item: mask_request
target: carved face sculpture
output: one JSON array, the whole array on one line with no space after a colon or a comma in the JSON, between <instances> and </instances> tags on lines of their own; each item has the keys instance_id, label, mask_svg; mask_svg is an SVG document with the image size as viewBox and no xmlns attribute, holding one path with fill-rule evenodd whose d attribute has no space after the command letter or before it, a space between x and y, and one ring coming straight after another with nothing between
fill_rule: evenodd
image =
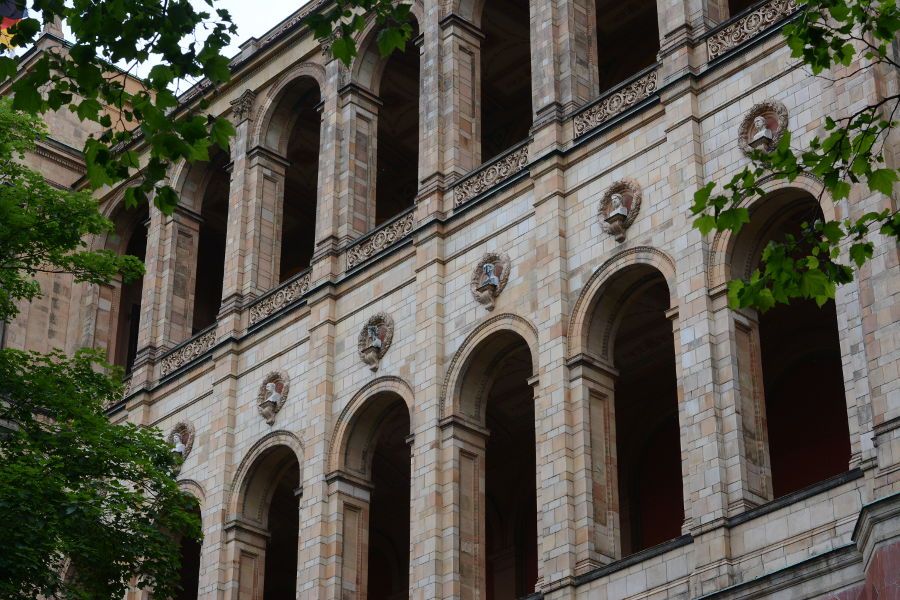
<instances>
[{"instance_id":1,"label":"carved face sculpture","mask_svg":"<svg viewBox=\"0 0 900 600\"><path fill-rule=\"evenodd\" d=\"M382 341L379 336L379 330L378 326L374 325L367 325L367 334L369 343L369 347L376 348L382 348Z\"/></svg>"},{"instance_id":2,"label":"carved face sculpture","mask_svg":"<svg viewBox=\"0 0 900 600\"><path fill-rule=\"evenodd\" d=\"M771 140L772 138L772 131L768 126L766 118L762 115L757 115L753 120L753 129L755 132L751 141L762 140L762 139Z\"/></svg>"},{"instance_id":3,"label":"carved face sculpture","mask_svg":"<svg viewBox=\"0 0 900 600\"><path fill-rule=\"evenodd\" d=\"M276 406L280 403L281 399L281 394L278 392L276 382L270 382L265 385L266 393L265 402L270 402Z\"/></svg>"},{"instance_id":4,"label":"carved face sculpture","mask_svg":"<svg viewBox=\"0 0 900 600\"><path fill-rule=\"evenodd\" d=\"M499 287L500 284L499 279L495 273L495 265L492 263L487 263L483 265L483 278L482 287L490 285L490 286Z\"/></svg>"},{"instance_id":5,"label":"carved face sculpture","mask_svg":"<svg viewBox=\"0 0 900 600\"><path fill-rule=\"evenodd\" d=\"M184 455L185 449L185 445L183 442L180 434L176 432L172 436L173 449L172 451L182 455Z\"/></svg>"}]
</instances>

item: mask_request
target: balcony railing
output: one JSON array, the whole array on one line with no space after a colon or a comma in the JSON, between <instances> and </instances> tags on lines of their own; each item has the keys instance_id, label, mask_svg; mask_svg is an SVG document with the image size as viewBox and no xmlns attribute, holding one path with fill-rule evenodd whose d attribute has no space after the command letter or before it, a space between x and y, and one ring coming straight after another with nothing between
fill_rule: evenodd
<instances>
[{"instance_id":1,"label":"balcony railing","mask_svg":"<svg viewBox=\"0 0 900 600\"><path fill-rule=\"evenodd\" d=\"M708 56L709 60L717 58L748 41L794 13L798 10L799 6L796 0L772 0L764 4L749 10L746 14L740 15L733 22L727 23L720 29L713 30L706 40Z\"/></svg>"},{"instance_id":2,"label":"balcony railing","mask_svg":"<svg viewBox=\"0 0 900 600\"><path fill-rule=\"evenodd\" d=\"M164 377L199 358L211 350L215 344L216 340L216 323L198 333L188 340L161 357L161 376Z\"/></svg>"},{"instance_id":3,"label":"balcony railing","mask_svg":"<svg viewBox=\"0 0 900 600\"><path fill-rule=\"evenodd\" d=\"M249 322L251 326L262 321L283 308L297 301L309 291L311 276L311 270L307 269L284 282L277 288L256 300L250 306Z\"/></svg>"},{"instance_id":4,"label":"balcony railing","mask_svg":"<svg viewBox=\"0 0 900 600\"><path fill-rule=\"evenodd\" d=\"M349 270L359 265L407 237L412 233L415 224L414 205L380 228L364 236L349 247L346 253L346 265Z\"/></svg>"},{"instance_id":5,"label":"balcony railing","mask_svg":"<svg viewBox=\"0 0 900 600\"><path fill-rule=\"evenodd\" d=\"M466 203L526 168L528 164L528 145L531 140L526 140L509 149L494 160L481 166L473 173L466 176L454 186L454 208Z\"/></svg>"},{"instance_id":6,"label":"balcony railing","mask_svg":"<svg viewBox=\"0 0 900 600\"><path fill-rule=\"evenodd\" d=\"M658 65L654 64L607 93L596 101L576 114L574 118L575 138L582 136L606 122L634 107L654 94L657 90L658 78Z\"/></svg>"}]
</instances>

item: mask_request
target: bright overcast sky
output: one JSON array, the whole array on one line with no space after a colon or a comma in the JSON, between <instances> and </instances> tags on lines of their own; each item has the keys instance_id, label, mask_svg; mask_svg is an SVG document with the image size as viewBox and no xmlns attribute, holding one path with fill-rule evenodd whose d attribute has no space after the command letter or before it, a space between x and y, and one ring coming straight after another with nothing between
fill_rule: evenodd
<instances>
[{"instance_id":1,"label":"bright overcast sky","mask_svg":"<svg viewBox=\"0 0 900 600\"><path fill-rule=\"evenodd\" d=\"M307 3L307 0L258 0L254 1L240 0L215 0L216 8L224 8L230 11L232 18L238 29L238 33L235 39L235 43L223 53L227 56L231 56L237 53L239 44L251 37L258 38L302 6ZM200 0L193 0L193 4L199 8L205 9L205 3Z\"/></svg>"}]
</instances>

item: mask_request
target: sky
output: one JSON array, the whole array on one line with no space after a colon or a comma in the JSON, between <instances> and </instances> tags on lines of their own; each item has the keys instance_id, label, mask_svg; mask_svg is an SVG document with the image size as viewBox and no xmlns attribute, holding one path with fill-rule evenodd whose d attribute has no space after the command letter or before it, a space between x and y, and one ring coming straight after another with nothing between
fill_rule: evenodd
<instances>
[{"instance_id":1,"label":"sky","mask_svg":"<svg viewBox=\"0 0 900 600\"><path fill-rule=\"evenodd\" d=\"M232 56L237 53L239 44L251 37L260 37L282 20L307 3L307 0L258 0L251 2L244 0L216 0L215 4L216 8L224 8L230 11L233 21L237 25L238 33L232 45L223 53L227 56ZM193 4L198 8L205 8L205 3L201 0L193 0Z\"/></svg>"}]
</instances>

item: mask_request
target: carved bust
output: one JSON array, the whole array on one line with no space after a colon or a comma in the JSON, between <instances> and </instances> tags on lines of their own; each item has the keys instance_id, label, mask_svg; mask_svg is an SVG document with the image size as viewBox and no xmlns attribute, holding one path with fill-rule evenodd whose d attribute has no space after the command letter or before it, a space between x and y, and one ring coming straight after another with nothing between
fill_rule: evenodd
<instances>
[{"instance_id":1,"label":"carved bust","mask_svg":"<svg viewBox=\"0 0 900 600\"><path fill-rule=\"evenodd\" d=\"M172 452L179 455L183 462L187 458L191 451L195 437L193 425L188 422L181 421L174 426L166 438L172 446Z\"/></svg>"},{"instance_id":2,"label":"carved bust","mask_svg":"<svg viewBox=\"0 0 900 600\"><path fill-rule=\"evenodd\" d=\"M470 286L473 296L478 303L484 305L487 310L493 310L496 299L504 289L508 281L510 270L510 259L506 254L496 253L487 253L481 259L474 270Z\"/></svg>"},{"instance_id":3,"label":"carved bust","mask_svg":"<svg viewBox=\"0 0 900 600\"><path fill-rule=\"evenodd\" d=\"M623 242L626 237L626 230L634 222L640 207L642 194L640 186L633 179L624 179L614 183L601 197L600 214L604 230L615 237L617 242Z\"/></svg>"},{"instance_id":4,"label":"carved bust","mask_svg":"<svg viewBox=\"0 0 900 600\"><path fill-rule=\"evenodd\" d=\"M381 360L389 348L393 337L394 326L392 318L385 313L378 313L369 319L358 336L358 350L362 361L374 372L378 370Z\"/></svg>"},{"instance_id":5,"label":"carved bust","mask_svg":"<svg viewBox=\"0 0 900 600\"><path fill-rule=\"evenodd\" d=\"M179 454L183 458L184 458L186 447L182 440L180 433L177 432L172 434L172 438L171 441L173 445L172 452Z\"/></svg>"},{"instance_id":6,"label":"carved bust","mask_svg":"<svg viewBox=\"0 0 900 600\"><path fill-rule=\"evenodd\" d=\"M275 371L268 374L264 379L257 400L258 412L265 420L268 425L273 425L277 414L284 405L289 387L287 374Z\"/></svg>"},{"instance_id":7,"label":"carved bust","mask_svg":"<svg viewBox=\"0 0 900 600\"><path fill-rule=\"evenodd\" d=\"M766 152L773 152L788 126L788 110L782 103L772 100L767 100L753 106L743 119L738 132L740 146L745 153L749 154L756 150Z\"/></svg>"}]
</instances>

